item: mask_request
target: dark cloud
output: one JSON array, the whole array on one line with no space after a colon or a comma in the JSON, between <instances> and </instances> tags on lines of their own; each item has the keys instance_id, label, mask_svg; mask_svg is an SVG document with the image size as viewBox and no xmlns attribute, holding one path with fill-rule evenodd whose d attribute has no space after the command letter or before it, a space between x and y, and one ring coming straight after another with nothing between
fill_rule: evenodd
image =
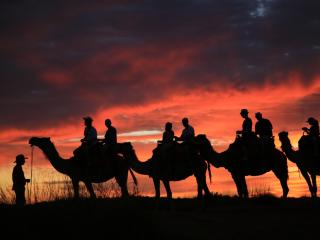
<instances>
[{"instance_id":1,"label":"dark cloud","mask_svg":"<svg viewBox=\"0 0 320 240\"><path fill-rule=\"evenodd\" d=\"M2 111L0 122L0 128L8 127L35 128L55 125L62 121L69 120L94 112L101 108L119 105L142 104L149 101L159 100L177 92L183 93L192 89L209 89L215 83L241 90L267 83L278 84L286 80L292 72L298 73L306 85L311 84L319 73L320 29L319 1L279 0L250 1L238 0L213 1L201 0L186 0L137 1L98 1L90 4L86 1L5 1L1 3L0 26L2 30L0 43L1 83L0 107Z\"/></svg>"}]
</instances>

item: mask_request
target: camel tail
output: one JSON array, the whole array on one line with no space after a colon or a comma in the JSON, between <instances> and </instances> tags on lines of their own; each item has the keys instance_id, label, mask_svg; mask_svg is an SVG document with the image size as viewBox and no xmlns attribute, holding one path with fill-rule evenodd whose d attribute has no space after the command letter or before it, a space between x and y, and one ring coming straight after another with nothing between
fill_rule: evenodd
<instances>
[{"instance_id":1,"label":"camel tail","mask_svg":"<svg viewBox=\"0 0 320 240\"><path fill-rule=\"evenodd\" d=\"M212 182L212 176L210 163L208 161L207 166L209 175L210 183Z\"/></svg>"},{"instance_id":2,"label":"camel tail","mask_svg":"<svg viewBox=\"0 0 320 240\"><path fill-rule=\"evenodd\" d=\"M133 179L135 185L136 185L137 187L138 183L137 179L134 173L130 167L129 169L130 173Z\"/></svg>"}]
</instances>

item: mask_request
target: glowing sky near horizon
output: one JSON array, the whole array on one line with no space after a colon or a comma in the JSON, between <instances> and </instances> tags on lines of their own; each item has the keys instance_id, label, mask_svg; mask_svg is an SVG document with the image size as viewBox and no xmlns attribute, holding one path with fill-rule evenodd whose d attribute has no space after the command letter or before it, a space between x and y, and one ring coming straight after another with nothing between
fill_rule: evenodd
<instances>
[{"instance_id":1,"label":"glowing sky near horizon","mask_svg":"<svg viewBox=\"0 0 320 240\"><path fill-rule=\"evenodd\" d=\"M141 159L148 159L161 136L165 122L172 121L176 136L182 132L181 119L187 116L197 133L205 133L217 150L222 151L234 140L236 130L240 128L242 121L239 114L240 108L248 108L254 121L254 112L259 111L273 122L275 135L282 130L287 130L295 147L308 116L319 118L320 82L320 30L319 1L279 0L260 0L256 1L238 0L213 1L199 0L121 0L93 1L89 4L84 1L59 1L49 2L37 0L30 2L1 1L0 20L1 27L0 48L1 73L0 106L2 111L0 121L0 186L10 186L10 173L15 155L21 152L30 155L28 140L31 136L50 136L64 157L70 157L83 133L82 117L89 115L94 118L94 124L101 136L105 133L104 118L111 118L119 133L119 141L131 141ZM235 188L228 172L222 169L213 169L213 181L209 188L213 191L235 194ZM307 187L294 165L290 163L289 196L308 195ZM281 185L271 173L259 177L249 178L249 188L263 186L270 187L272 192L279 195ZM190 178L174 185L174 190L182 195L195 191L195 181ZM40 152L36 150L37 166L50 167ZM142 178L147 192L153 190L150 179Z\"/></svg>"}]
</instances>

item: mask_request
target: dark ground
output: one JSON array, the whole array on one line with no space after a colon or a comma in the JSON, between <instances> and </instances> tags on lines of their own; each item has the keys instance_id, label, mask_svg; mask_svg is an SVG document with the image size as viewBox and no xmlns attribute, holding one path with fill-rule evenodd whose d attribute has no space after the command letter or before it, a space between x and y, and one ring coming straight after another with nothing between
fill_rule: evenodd
<instances>
[{"instance_id":1,"label":"dark ground","mask_svg":"<svg viewBox=\"0 0 320 240\"><path fill-rule=\"evenodd\" d=\"M272 197L262 197L243 200L232 197L214 197L208 200L186 199L175 199L171 203L164 199L157 205L154 199L141 197L126 199L114 199L82 200L76 201L70 200L51 202L45 202L27 206L23 210L10 205L0 205L1 229L2 236L14 237L22 234L25 239L44 239L48 238L65 239L193 239L320 239L320 223L319 219L320 199L300 198L296 199L292 198L285 200Z\"/></svg>"}]
</instances>

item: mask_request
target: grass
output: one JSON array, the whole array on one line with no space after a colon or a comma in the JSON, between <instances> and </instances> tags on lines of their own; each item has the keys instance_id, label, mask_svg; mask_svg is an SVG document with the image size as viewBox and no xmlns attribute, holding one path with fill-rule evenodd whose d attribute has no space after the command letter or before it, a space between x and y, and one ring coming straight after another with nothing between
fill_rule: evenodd
<instances>
[{"instance_id":1,"label":"grass","mask_svg":"<svg viewBox=\"0 0 320 240\"><path fill-rule=\"evenodd\" d=\"M171 201L162 199L158 202L148 197L132 197L128 199L114 198L101 198L96 200L84 199L76 201L72 200L60 200L49 202L43 202L29 205L22 209L17 208L13 205L1 204L0 209L1 218L7 220L1 225L3 234L11 233L15 231L26 236L44 236L69 238L88 238L111 239L115 238L122 239L235 239L243 238L250 239L305 239L317 236L319 223L318 218L320 211L320 203L319 199L301 198L280 199L273 197L256 197L245 200L229 196L213 196L212 198L200 200L191 198L187 199L178 198Z\"/></svg>"}]
</instances>

